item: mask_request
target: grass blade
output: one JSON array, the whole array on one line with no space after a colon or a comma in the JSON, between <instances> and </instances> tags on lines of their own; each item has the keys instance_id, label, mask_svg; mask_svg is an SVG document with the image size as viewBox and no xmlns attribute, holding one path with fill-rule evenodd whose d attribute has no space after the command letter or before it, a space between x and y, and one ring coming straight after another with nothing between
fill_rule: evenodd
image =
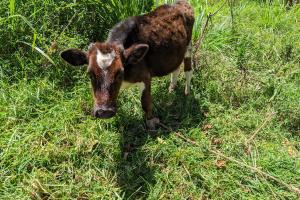
<instances>
[{"instance_id":1,"label":"grass blade","mask_svg":"<svg viewBox=\"0 0 300 200\"><path fill-rule=\"evenodd\" d=\"M36 50L38 52L48 60L51 64L55 65L54 61L46 54L43 50L36 46L34 46L26 42L22 41L20 41L20 42L29 46Z\"/></svg>"}]
</instances>

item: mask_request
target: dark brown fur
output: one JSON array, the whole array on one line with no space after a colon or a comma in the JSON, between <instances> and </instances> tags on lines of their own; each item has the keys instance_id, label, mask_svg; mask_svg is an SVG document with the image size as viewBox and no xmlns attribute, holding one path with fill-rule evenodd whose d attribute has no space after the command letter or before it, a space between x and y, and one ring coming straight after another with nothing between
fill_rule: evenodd
<instances>
[{"instance_id":1,"label":"dark brown fur","mask_svg":"<svg viewBox=\"0 0 300 200\"><path fill-rule=\"evenodd\" d=\"M151 81L152 77L166 75L176 70L184 60L185 67L185 71L191 71L191 58L184 58L189 44L191 40L194 21L194 16L193 11L187 1L181 0L172 5L164 5L147 14L130 18L116 25L110 32L108 39L105 43L94 43L87 53L74 49L68 50L62 53L62 57L68 62L74 65L89 64L88 70L91 76L95 102L94 115L101 118L108 118L113 116L116 111L116 101L122 81L133 83L143 82L145 86L141 99L143 109L145 112L147 121L152 118ZM98 65L96 59L98 49L104 54L116 51L116 56L108 70L104 72Z\"/></svg>"},{"instance_id":2,"label":"dark brown fur","mask_svg":"<svg viewBox=\"0 0 300 200\"><path fill-rule=\"evenodd\" d=\"M163 76L168 74L177 69L183 60L188 45L191 39L194 20L192 8L188 4L180 2L174 5L164 5L145 15L136 17L136 24L138 24L135 30L130 33L125 43L125 48L130 46L135 43L143 43L149 45L149 51L144 60L145 70L149 72L153 78L153 76ZM127 81L132 81L130 76ZM141 65L133 67L141 67Z\"/></svg>"}]
</instances>

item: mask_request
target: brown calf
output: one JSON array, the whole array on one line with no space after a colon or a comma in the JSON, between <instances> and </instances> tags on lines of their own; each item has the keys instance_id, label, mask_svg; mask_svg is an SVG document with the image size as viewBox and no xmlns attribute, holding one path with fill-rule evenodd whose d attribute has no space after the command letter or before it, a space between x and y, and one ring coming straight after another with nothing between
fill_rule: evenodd
<instances>
[{"instance_id":1,"label":"brown calf","mask_svg":"<svg viewBox=\"0 0 300 200\"><path fill-rule=\"evenodd\" d=\"M70 49L62 52L61 57L70 64L76 66L88 64L88 72L90 76L93 89L94 101L94 116L98 118L110 118L114 116L116 112L116 102L119 91L122 85L138 83L141 87L142 91L141 103L146 117L146 123L149 128L154 129L159 120L152 115L151 84L152 77L163 76L172 73L169 91L172 92L176 85L181 63L184 62L184 69L186 76L186 83L185 94L187 95L190 91L190 85L192 73L191 60L191 40L194 21L194 15L191 6L184 0L180 0L172 5L164 5L145 15L128 18L115 26L110 32L107 41L102 43L92 43L87 52L76 49Z\"/></svg>"}]
</instances>

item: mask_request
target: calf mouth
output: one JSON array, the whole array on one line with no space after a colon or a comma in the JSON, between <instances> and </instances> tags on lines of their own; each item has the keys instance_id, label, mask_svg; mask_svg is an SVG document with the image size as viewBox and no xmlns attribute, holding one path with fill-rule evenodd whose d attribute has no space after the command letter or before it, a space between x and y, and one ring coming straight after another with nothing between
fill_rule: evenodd
<instances>
[{"instance_id":1,"label":"calf mouth","mask_svg":"<svg viewBox=\"0 0 300 200\"><path fill-rule=\"evenodd\" d=\"M109 107L101 106L103 107L99 107L95 109L94 110L93 114L95 118L104 119L108 119L114 117L116 114L116 108L114 107Z\"/></svg>"}]
</instances>

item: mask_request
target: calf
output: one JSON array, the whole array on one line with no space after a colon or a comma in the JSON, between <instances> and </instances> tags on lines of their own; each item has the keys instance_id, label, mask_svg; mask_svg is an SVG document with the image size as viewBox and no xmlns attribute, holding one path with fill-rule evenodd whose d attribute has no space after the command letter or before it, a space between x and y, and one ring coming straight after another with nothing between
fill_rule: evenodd
<instances>
[{"instance_id":1,"label":"calf","mask_svg":"<svg viewBox=\"0 0 300 200\"><path fill-rule=\"evenodd\" d=\"M193 10L186 0L180 0L172 5L162 5L150 13L140 16L131 17L119 23L113 27L109 33L107 41L102 43L97 42L90 45L87 52L76 49L70 49L61 53L61 57L70 64L74 66L88 65L88 73L90 76L93 90L94 102L94 108L93 115L97 118L112 118L116 113L116 103L118 94L122 85L135 84L139 84L142 90L141 101L142 107L145 113L147 127L153 129L159 123L159 119L154 117L152 113L151 84L152 77L160 77L172 73L169 91L172 92L177 84L177 79L180 69L180 64L184 61L184 69L186 77L185 95L189 94L192 73L191 60L191 41L194 18Z\"/></svg>"}]
</instances>

